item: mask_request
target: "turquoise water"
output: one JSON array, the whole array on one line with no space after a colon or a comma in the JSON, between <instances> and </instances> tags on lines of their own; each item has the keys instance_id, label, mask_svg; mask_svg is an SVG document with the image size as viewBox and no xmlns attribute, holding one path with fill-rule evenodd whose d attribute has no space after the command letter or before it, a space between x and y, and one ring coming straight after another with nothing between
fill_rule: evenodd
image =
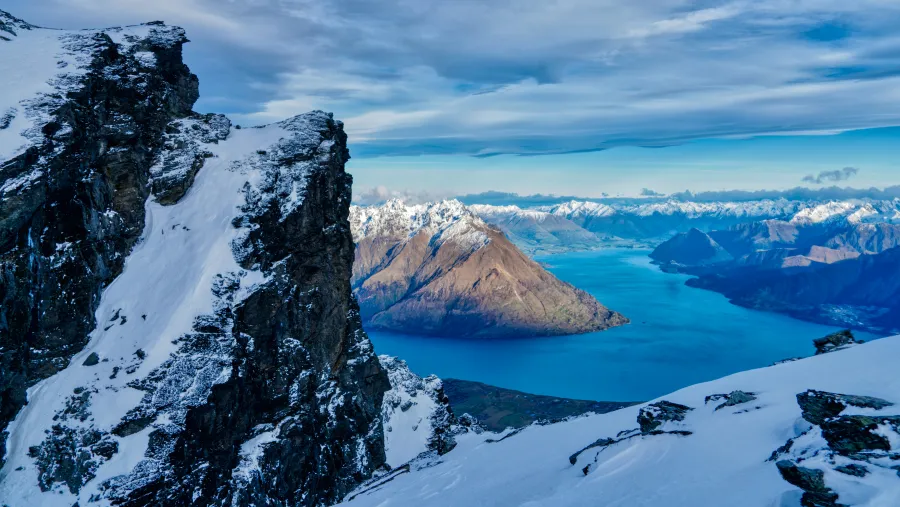
<instances>
[{"instance_id":1,"label":"turquoise water","mask_svg":"<svg viewBox=\"0 0 900 507\"><path fill-rule=\"evenodd\" d=\"M606 401L634 401L651 399L688 385L715 379L739 371L765 366L784 358L812 355L812 340L832 332L835 328L805 322L776 314L745 309L731 304L720 294L684 286L687 276L662 273L650 263L645 250L610 249L538 257L557 277L591 293L605 305L630 317L632 324L602 332L573 336L484 341L417 336L380 332L369 332L378 353L399 356L418 374L472 380L532 393ZM860 333L861 338L874 338Z\"/></svg>"}]
</instances>

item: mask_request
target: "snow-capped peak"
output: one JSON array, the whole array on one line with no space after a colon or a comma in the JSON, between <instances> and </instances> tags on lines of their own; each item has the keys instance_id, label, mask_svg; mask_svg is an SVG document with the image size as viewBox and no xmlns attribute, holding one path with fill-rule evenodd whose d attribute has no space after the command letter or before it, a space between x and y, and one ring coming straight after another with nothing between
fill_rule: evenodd
<instances>
[{"instance_id":1,"label":"snow-capped peak","mask_svg":"<svg viewBox=\"0 0 900 507\"><path fill-rule=\"evenodd\" d=\"M485 245L490 240L485 232L489 227L483 220L459 201L455 199L416 205L407 205L398 199L393 199L380 206L351 206L350 219L354 240L358 242L368 237L390 237L400 239L409 239L423 232L440 242L453 241L474 248Z\"/></svg>"}]
</instances>

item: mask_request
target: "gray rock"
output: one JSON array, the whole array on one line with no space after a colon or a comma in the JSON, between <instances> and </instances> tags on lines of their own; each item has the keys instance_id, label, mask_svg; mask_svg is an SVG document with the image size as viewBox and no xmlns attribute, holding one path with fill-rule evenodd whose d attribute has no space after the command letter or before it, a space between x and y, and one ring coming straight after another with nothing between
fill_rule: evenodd
<instances>
[{"instance_id":1,"label":"gray rock","mask_svg":"<svg viewBox=\"0 0 900 507\"><path fill-rule=\"evenodd\" d=\"M727 394L716 394L705 397L705 404L707 404L711 401L716 401L725 400L724 402L718 405L715 409L717 411L724 408L746 403L753 401L757 399L755 393L749 393L737 390Z\"/></svg>"},{"instance_id":2,"label":"gray rock","mask_svg":"<svg viewBox=\"0 0 900 507\"><path fill-rule=\"evenodd\" d=\"M788 460L781 460L776 463L779 472L784 480L804 491L801 501L802 507L842 507L837 502L839 496L824 484L824 471L801 467Z\"/></svg>"},{"instance_id":3,"label":"gray rock","mask_svg":"<svg viewBox=\"0 0 900 507\"><path fill-rule=\"evenodd\" d=\"M893 403L874 397L839 394L813 390L809 390L797 395L797 400L802 412L802 417L811 423L817 425L823 424L827 419L838 416L847 406L853 406L861 408L870 408L878 410L894 405Z\"/></svg>"},{"instance_id":4,"label":"gray rock","mask_svg":"<svg viewBox=\"0 0 900 507\"><path fill-rule=\"evenodd\" d=\"M638 416L637 421L643 434L648 434L657 430L667 421L683 421L687 413L693 409L687 406L667 401L663 401L651 404L641 409Z\"/></svg>"},{"instance_id":5,"label":"gray rock","mask_svg":"<svg viewBox=\"0 0 900 507\"><path fill-rule=\"evenodd\" d=\"M816 349L816 355L823 354L846 348L853 345L864 343L864 340L857 340L850 329L834 333L822 338L816 339L813 342Z\"/></svg>"}]
</instances>

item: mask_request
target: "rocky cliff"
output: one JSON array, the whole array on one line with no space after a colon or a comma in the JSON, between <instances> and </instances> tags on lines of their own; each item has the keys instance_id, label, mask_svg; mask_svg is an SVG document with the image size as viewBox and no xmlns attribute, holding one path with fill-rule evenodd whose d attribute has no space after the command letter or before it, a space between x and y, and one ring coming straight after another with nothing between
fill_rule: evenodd
<instances>
[{"instance_id":1,"label":"rocky cliff","mask_svg":"<svg viewBox=\"0 0 900 507\"><path fill-rule=\"evenodd\" d=\"M362 328L357 305L349 287L354 247L348 220L351 178L343 169L348 155L342 124L323 112L314 112L261 128L234 130L224 116L192 114L198 83L181 61L182 30L157 23L97 31L66 32L36 28L3 13L3 41L32 61L3 104L14 118L0 132L4 160L0 169L0 248L3 272L0 281L0 380L6 463L0 471L0 502L12 505L322 505L336 502L385 462L381 415L383 393L391 386ZM10 66L6 52L0 65Z\"/></svg>"},{"instance_id":2,"label":"rocky cliff","mask_svg":"<svg viewBox=\"0 0 900 507\"><path fill-rule=\"evenodd\" d=\"M2 75L20 77L4 81L0 95L5 119L0 134L0 364L0 428L5 427L26 401L26 388L66 367L69 358L87 343L102 290L121 272L127 255L143 231L150 172L167 125L176 118L188 116L198 95L198 81L181 61L181 48L186 39L181 29L152 25L99 32L61 32L39 29L0 11Z\"/></svg>"},{"instance_id":3,"label":"rocky cliff","mask_svg":"<svg viewBox=\"0 0 900 507\"><path fill-rule=\"evenodd\" d=\"M396 200L383 206L366 208L354 207L351 212L351 222L357 244L353 286L359 298L363 316L369 328L435 335L493 337L573 334L600 330L626 323L627 319L603 306L588 294L559 280L521 252L498 230L488 225L456 200L418 206L407 206Z\"/></svg>"}]
</instances>

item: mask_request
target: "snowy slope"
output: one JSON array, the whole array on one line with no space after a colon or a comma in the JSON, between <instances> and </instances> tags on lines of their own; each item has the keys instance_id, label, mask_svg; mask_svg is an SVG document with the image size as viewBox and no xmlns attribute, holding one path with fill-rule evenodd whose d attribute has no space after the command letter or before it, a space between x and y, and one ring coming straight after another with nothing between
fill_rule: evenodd
<instances>
[{"instance_id":1,"label":"snowy slope","mask_svg":"<svg viewBox=\"0 0 900 507\"><path fill-rule=\"evenodd\" d=\"M268 199L278 203L284 216L301 203L307 168L302 163L273 169L267 158L290 157L294 150L310 149L309 143L318 143L317 124L325 113L313 113L267 127L231 131L226 140L205 146L212 154L185 198L173 206L163 206L151 200L146 203L146 224L142 239L127 260L124 272L105 290L96 317L99 324L86 347L74 357L67 368L28 390L29 402L8 429L8 462L0 473L0 501L11 505L56 506L86 505L91 495L102 494L101 484L108 479L128 473L150 458L145 457L150 431L165 425L181 425L187 408L204 403L213 385L229 378L233 359L227 354L188 357L181 371L165 379L165 387L145 394L146 389L134 381L146 378L167 362L177 361L181 337L191 331L198 317L212 314L223 305L236 305L267 279L261 272L242 270L235 259L241 255L241 240L248 230L234 225L233 220L246 214L251 202ZM61 484L48 484L51 495L37 488L39 470L31 448L44 445L53 426L60 426L77 434L83 431L109 432L143 401L162 410L153 425L123 438L110 432L103 439L119 449L108 461L100 459L92 477L76 495ZM90 405L98 408L87 419L76 416L80 392L90 392ZM219 297L223 285L239 286L238 290L225 298ZM318 148L326 158L332 142L325 141ZM273 181L278 181L275 190L266 187ZM251 441L245 451L253 452ZM89 505L106 505L103 500Z\"/></svg>"},{"instance_id":2,"label":"snowy slope","mask_svg":"<svg viewBox=\"0 0 900 507\"><path fill-rule=\"evenodd\" d=\"M379 360L383 368L387 371L392 389L386 393L382 408L387 464L392 467L397 467L406 463L422 453L432 449L440 435L449 432L454 421L453 414L449 407L449 401L444 394L441 380L433 375L423 378L412 373L405 362L397 358L381 355Z\"/></svg>"},{"instance_id":3,"label":"snowy slope","mask_svg":"<svg viewBox=\"0 0 900 507\"><path fill-rule=\"evenodd\" d=\"M797 507L804 492L784 480L779 470L804 472L806 477L825 481L819 490L793 478L818 495L848 505L878 507L900 506L900 478L893 467L900 456L899 419L888 418L900 414L900 405L863 409L849 403L840 416L813 424L806 419L817 420L813 413L802 414L797 395L812 389L833 393L868 396L900 404L900 382L896 362L900 354L900 337L894 337L815 357L742 373L677 391L654 402L656 408L644 405L547 426L533 426L502 440L495 435L466 434L457 438L458 446L440 459L427 458L358 490L345 505L362 507L483 505L506 506L741 507ZM889 444L890 450L862 450L844 456L823 438L823 428L861 419L847 414L867 414L873 417L873 430L856 434L880 445ZM825 394L810 394L811 406ZM707 396L730 393L732 399ZM792 439L790 449L781 448Z\"/></svg>"}]
</instances>

